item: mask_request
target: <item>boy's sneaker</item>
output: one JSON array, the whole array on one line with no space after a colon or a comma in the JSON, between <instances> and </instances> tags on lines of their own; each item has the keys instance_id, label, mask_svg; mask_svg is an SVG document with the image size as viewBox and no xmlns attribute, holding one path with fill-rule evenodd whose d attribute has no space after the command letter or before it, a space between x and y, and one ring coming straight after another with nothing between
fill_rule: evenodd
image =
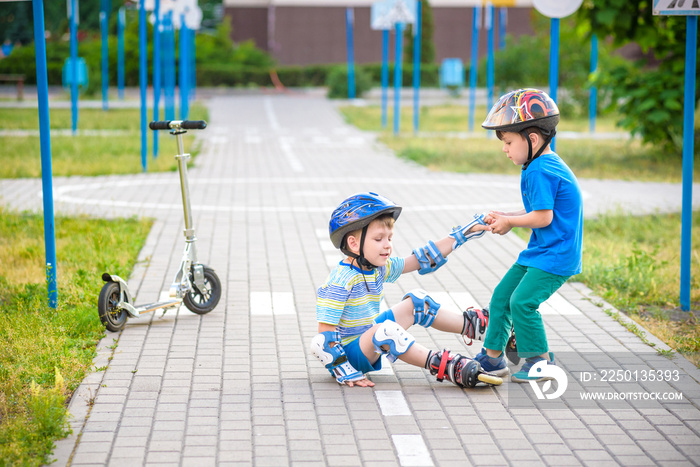
<instances>
[{"instance_id":1,"label":"boy's sneaker","mask_svg":"<svg viewBox=\"0 0 700 467\"><path fill-rule=\"evenodd\" d=\"M530 381L534 381L539 382L554 379L553 377L549 376L529 376L530 369L537 363L546 359L539 356L535 357L527 358L520 370L511 376L511 382L522 383ZM554 361L553 353L549 351L549 358L548 365L557 365Z\"/></svg>"},{"instance_id":2,"label":"boy's sneaker","mask_svg":"<svg viewBox=\"0 0 700 467\"><path fill-rule=\"evenodd\" d=\"M499 357L489 357L486 352L486 349L482 348L481 352L474 357L474 360L480 363L482 370L493 374L497 376L503 376L510 373L502 352Z\"/></svg>"}]
</instances>

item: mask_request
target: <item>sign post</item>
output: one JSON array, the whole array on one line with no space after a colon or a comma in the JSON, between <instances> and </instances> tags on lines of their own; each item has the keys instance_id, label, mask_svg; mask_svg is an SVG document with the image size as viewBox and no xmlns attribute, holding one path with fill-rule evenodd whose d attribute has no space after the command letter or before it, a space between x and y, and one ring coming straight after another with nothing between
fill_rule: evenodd
<instances>
[{"instance_id":1,"label":"sign post","mask_svg":"<svg viewBox=\"0 0 700 467\"><path fill-rule=\"evenodd\" d=\"M559 67L559 39L560 19L568 16L577 11L584 0L533 0L533 4L536 10L545 16L550 17L551 21L550 33L551 37L550 48L550 71L549 75L550 87L550 97L557 103ZM551 140L551 149L555 151L555 139Z\"/></svg>"},{"instance_id":2,"label":"sign post","mask_svg":"<svg viewBox=\"0 0 700 467\"><path fill-rule=\"evenodd\" d=\"M52 179L52 165L49 118L47 69L45 34L44 11L43 0L33 0L33 12L36 72L40 137L44 223L45 254L46 258L45 269L48 293L48 306L54 310L57 306L57 274L54 213Z\"/></svg>"},{"instance_id":3,"label":"sign post","mask_svg":"<svg viewBox=\"0 0 700 467\"><path fill-rule=\"evenodd\" d=\"M351 6L346 9L346 35L347 57L347 75L348 95L348 99L355 99L356 95L355 88L355 74L354 51L354 40L353 36L354 20L354 10Z\"/></svg>"},{"instance_id":4,"label":"sign post","mask_svg":"<svg viewBox=\"0 0 700 467\"><path fill-rule=\"evenodd\" d=\"M691 255L692 213L692 187L693 177L695 89L696 60L697 46L697 17L700 13L700 6L696 0L686 2L673 0L654 0L653 11L654 15L667 15L686 16L686 38L683 133L683 161L681 247L680 296L680 304L683 311L690 311Z\"/></svg>"},{"instance_id":5,"label":"sign post","mask_svg":"<svg viewBox=\"0 0 700 467\"><path fill-rule=\"evenodd\" d=\"M469 133L474 131L476 92L477 78L478 56L479 31L481 23L481 7L476 5L473 9L472 31L471 46L470 71L469 78L470 93L469 108Z\"/></svg>"}]
</instances>

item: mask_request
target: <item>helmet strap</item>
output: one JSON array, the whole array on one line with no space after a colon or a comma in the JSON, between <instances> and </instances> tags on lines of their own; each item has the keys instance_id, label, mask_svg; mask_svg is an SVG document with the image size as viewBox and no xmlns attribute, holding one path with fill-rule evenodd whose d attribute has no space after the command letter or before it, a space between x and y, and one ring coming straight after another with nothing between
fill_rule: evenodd
<instances>
[{"instance_id":1,"label":"helmet strap","mask_svg":"<svg viewBox=\"0 0 700 467\"><path fill-rule=\"evenodd\" d=\"M527 130L522 130L521 135L527 140L528 144L528 157L527 161L523 165L522 171L526 170L532 161L541 155L546 148L550 143L556 134L556 130L554 129L549 132L549 134L544 136L544 143L539 149L533 156L532 148L532 144L530 139Z\"/></svg>"}]
</instances>

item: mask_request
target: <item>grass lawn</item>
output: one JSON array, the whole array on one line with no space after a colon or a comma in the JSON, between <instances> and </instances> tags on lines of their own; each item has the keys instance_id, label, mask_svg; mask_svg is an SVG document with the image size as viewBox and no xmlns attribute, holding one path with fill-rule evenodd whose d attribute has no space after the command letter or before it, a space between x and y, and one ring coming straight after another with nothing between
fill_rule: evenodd
<instances>
[{"instance_id":1,"label":"grass lawn","mask_svg":"<svg viewBox=\"0 0 700 467\"><path fill-rule=\"evenodd\" d=\"M112 109L106 112L100 109L80 109L77 135L51 135L52 169L53 176L122 174L139 173L143 172L141 157L140 109ZM38 136L0 136L0 178L28 178L41 176L41 161L40 140ZM159 156L154 160L152 156L153 132L148 130L148 145L147 168L148 172L175 171L177 167L174 157L177 151L176 140L164 130L159 132ZM38 130L39 125L37 109L12 109L0 113L0 130ZM71 109L51 109L49 118L51 129L71 129ZM192 106L191 120L207 119L207 110L202 104ZM184 136L185 150L196 156L198 148L193 146L195 132L190 132ZM80 134L80 130L105 130L105 135Z\"/></svg>"},{"instance_id":2,"label":"grass lawn","mask_svg":"<svg viewBox=\"0 0 700 467\"><path fill-rule=\"evenodd\" d=\"M0 465L42 465L47 463L55 440L67 435L67 401L90 369L97 341L104 336L104 329L97 315L96 302L102 285L101 274L107 270L128 278L152 224L149 220L104 220L57 217L55 222L57 247L59 304L56 310L48 308L44 271L43 215L4 212L0 207L0 264L14 266L0 269L0 367Z\"/></svg>"}]
</instances>

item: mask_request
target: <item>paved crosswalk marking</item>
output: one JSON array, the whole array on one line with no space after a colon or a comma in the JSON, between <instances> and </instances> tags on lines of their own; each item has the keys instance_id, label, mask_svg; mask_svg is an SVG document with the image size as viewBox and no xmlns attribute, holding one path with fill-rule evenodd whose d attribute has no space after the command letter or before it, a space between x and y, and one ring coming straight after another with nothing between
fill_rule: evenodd
<instances>
[{"instance_id":1,"label":"paved crosswalk marking","mask_svg":"<svg viewBox=\"0 0 700 467\"><path fill-rule=\"evenodd\" d=\"M383 416L388 417L388 416L413 415L402 392L397 390L375 390L375 394Z\"/></svg>"},{"instance_id":2,"label":"paved crosswalk marking","mask_svg":"<svg viewBox=\"0 0 700 467\"><path fill-rule=\"evenodd\" d=\"M392 435L392 439L399 457L399 462L402 467L408 467L433 466L429 451L421 435L417 434L413 435Z\"/></svg>"},{"instance_id":3,"label":"paved crosswalk marking","mask_svg":"<svg viewBox=\"0 0 700 467\"><path fill-rule=\"evenodd\" d=\"M274 315L291 315L296 314L296 309L294 303L293 293L289 292L250 292L250 315L265 315L269 316Z\"/></svg>"}]
</instances>

